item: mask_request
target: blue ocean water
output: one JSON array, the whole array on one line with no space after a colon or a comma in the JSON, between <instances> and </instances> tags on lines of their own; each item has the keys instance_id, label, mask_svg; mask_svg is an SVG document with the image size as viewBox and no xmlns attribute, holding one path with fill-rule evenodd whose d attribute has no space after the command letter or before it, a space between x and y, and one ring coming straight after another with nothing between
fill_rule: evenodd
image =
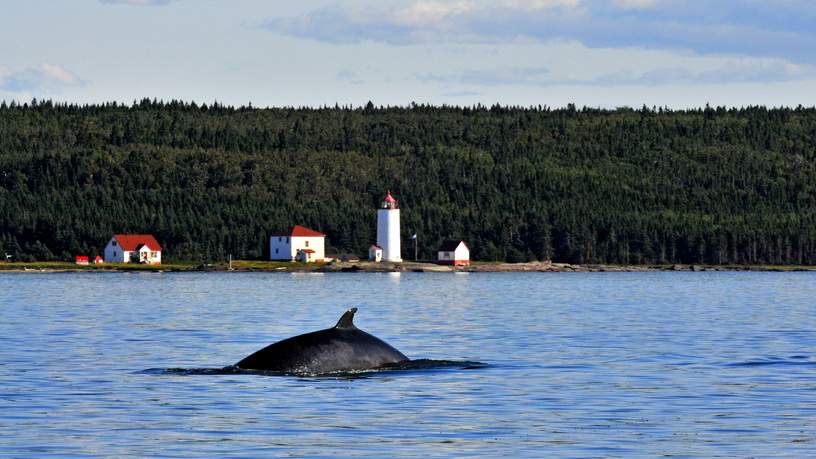
<instances>
[{"instance_id":1,"label":"blue ocean water","mask_svg":"<svg viewBox=\"0 0 816 459\"><path fill-rule=\"evenodd\" d=\"M260 457L264 456L517 457L816 457L816 273L669 273L350 273L314 274L260 273L0 273L0 457ZM369 374L359 378L272 376L237 374L209 375L154 371L167 368L217 368L232 364L255 350L285 337L332 326L351 305L360 308L354 322L414 358L484 362L485 368L446 368Z\"/></svg>"}]
</instances>

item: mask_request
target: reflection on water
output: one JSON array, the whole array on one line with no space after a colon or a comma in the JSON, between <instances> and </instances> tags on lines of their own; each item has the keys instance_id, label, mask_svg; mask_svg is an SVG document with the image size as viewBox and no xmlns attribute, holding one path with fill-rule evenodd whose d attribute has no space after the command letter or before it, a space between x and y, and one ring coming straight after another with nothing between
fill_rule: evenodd
<instances>
[{"instance_id":1,"label":"reflection on water","mask_svg":"<svg viewBox=\"0 0 816 459\"><path fill-rule=\"evenodd\" d=\"M233 375L237 374L257 376L295 376L299 377L306 376L329 378L335 378L356 379L366 377L405 374L412 372L431 375L435 372L459 370L471 370L484 368L488 365L481 362L434 360L430 359L417 359L410 361L383 365L378 367L360 370L349 370L320 373L285 372L260 370L242 369L236 366L229 366L221 368L190 368L148 369L140 372L144 374L200 376L205 375Z\"/></svg>"},{"instance_id":2,"label":"reflection on water","mask_svg":"<svg viewBox=\"0 0 816 459\"><path fill-rule=\"evenodd\" d=\"M587 457L610 456L770 456L813 457L816 453L816 301L816 275L809 273L406 273L344 273L313 275L277 273L54 274L0 273L0 457L225 456L468 456ZM358 374L271 377L266 374L229 371L229 366L260 347L290 336L332 326L344 310L359 307L354 323L415 359L419 366Z\"/></svg>"}]
</instances>

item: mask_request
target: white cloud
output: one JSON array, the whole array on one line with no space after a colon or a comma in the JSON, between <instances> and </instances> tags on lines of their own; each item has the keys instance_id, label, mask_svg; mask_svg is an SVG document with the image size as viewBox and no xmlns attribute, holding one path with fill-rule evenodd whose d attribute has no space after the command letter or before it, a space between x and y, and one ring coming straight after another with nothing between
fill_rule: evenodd
<instances>
[{"instance_id":1,"label":"white cloud","mask_svg":"<svg viewBox=\"0 0 816 459\"><path fill-rule=\"evenodd\" d=\"M593 48L663 49L707 55L735 55L784 59L794 62L816 63L816 30L811 26L816 17L816 10L804 0L787 0L780 8L752 0L723 0L715 2L663 0L457 0L446 2L435 0L417 0L399 3L400 7L386 7L378 2L355 8L335 6L322 8L291 18L276 18L264 24L265 28L287 35L330 43L353 44L369 41L394 45L429 44L480 44L578 42Z\"/></svg>"},{"instance_id":2,"label":"white cloud","mask_svg":"<svg viewBox=\"0 0 816 459\"><path fill-rule=\"evenodd\" d=\"M0 67L0 90L17 93L37 91L54 92L66 87L77 86L81 86L85 84L77 75L64 67L56 64L46 63L42 63L33 67L14 70L4 67Z\"/></svg>"},{"instance_id":3,"label":"white cloud","mask_svg":"<svg viewBox=\"0 0 816 459\"><path fill-rule=\"evenodd\" d=\"M696 70L679 67L658 68L639 74L624 72L603 75L593 79L578 82L584 84L613 85L659 86L670 85L690 85L752 83L764 83L792 81L816 78L816 71L811 67L793 65L785 62L771 61L733 61L716 68L703 70Z\"/></svg>"},{"instance_id":4,"label":"white cloud","mask_svg":"<svg viewBox=\"0 0 816 459\"><path fill-rule=\"evenodd\" d=\"M362 85L366 82L360 78L359 74L355 71L348 69L342 69L336 73L335 79L339 82L344 84L357 85Z\"/></svg>"},{"instance_id":5,"label":"white cloud","mask_svg":"<svg viewBox=\"0 0 816 459\"><path fill-rule=\"evenodd\" d=\"M451 74L439 75L433 74L417 76L421 81L461 85L489 86L506 85L526 85L535 86L547 84L552 80L549 69L544 67L502 67L504 68L484 69L472 69L465 71Z\"/></svg>"},{"instance_id":6,"label":"white cloud","mask_svg":"<svg viewBox=\"0 0 816 459\"><path fill-rule=\"evenodd\" d=\"M41 63L39 69L46 78L68 85L72 85L79 84L80 82L79 78L74 74L61 66L48 63Z\"/></svg>"},{"instance_id":7,"label":"white cloud","mask_svg":"<svg viewBox=\"0 0 816 459\"><path fill-rule=\"evenodd\" d=\"M655 6L658 2L658 0L614 0L614 3L618 6L622 8L631 9L635 9L650 8Z\"/></svg>"},{"instance_id":8,"label":"white cloud","mask_svg":"<svg viewBox=\"0 0 816 459\"><path fill-rule=\"evenodd\" d=\"M155 6L166 5L175 0L100 0L100 3L107 4L116 4L136 6Z\"/></svg>"},{"instance_id":9,"label":"white cloud","mask_svg":"<svg viewBox=\"0 0 816 459\"><path fill-rule=\"evenodd\" d=\"M562 7L573 8L578 7L582 0L500 0L498 4L506 8L524 10L538 10Z\"/></svg>"},{"instance_id":10,"label":"white cloud","mask_svg":"<svg viewBox=\"0 0 816 459\"><path fill-rule=\"evenodd\" d=\"M455 20L471 14L480 15L489 15L499 9L510 11L534 11L557 8L577 8L582 0L502 0L496 1L472 0L439 1L419 0L410 3L406 6L397 9L393 14L377 15L377 20L394 20L397 24L423 26L448 20ZM645 0L627 0L631 1L647 1Z\"/></svg>"},{"instance_id":11,"label":"white cloud","mask_svg":"<svg viewBox=\"0 0 816 459\"><path fill-rule=\"evenodd\" d=\"M447 92L442 94L443 97L458 98L471 98L478 97L484 95L480 92L474 91L453 91Z\"/></svg>"},{"instance_id":12,"label":"white cloud","mask_svg":"<svg viewBox=\"0 0 816 459\"><path fill-rule=\"evenodd\" d=\"M421 26L428 23L441 21L453 15L459 15L476 10L478 7L474 2L461 0L453 2L423 1L418 1L404 8L398 10L394 13L393 18L397 24L416 25Z\"/></svg>"},{"instance_id":13,"label":"white cloud","mask_svg":"<svg viewBox=\"0 0 816 459\"><path fill-rule=\"evenodd\" d=\"M658 66L638 71L629 69L584 76L559 75L544 67L505 67L489 69L473 69L446 74L433 74L417 75L418 79L425 82L460 87L520 86L535 87L562 86L649 86L726 84L745 83L766 83L804 80L816 78L816 67L799 65L777 60L730 59L713 66L709 63L698 62L697 65L705 65L705 68L696 69L692 66Z\"/></svg>"}]
</instances>

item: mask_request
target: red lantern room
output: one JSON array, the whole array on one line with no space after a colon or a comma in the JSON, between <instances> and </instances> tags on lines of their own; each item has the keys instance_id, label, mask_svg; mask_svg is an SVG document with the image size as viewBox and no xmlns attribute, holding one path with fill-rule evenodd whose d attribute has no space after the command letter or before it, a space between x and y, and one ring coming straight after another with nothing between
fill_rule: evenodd
<instances>
[{"instance_id":1,"label":"red lantern room","mask_svg":"<svg viewBox=\"0 0 816 459\"><path fill-rule=\"evenodd\" d=\"M397 202L395 198L390 194L390 190L389 190L383 201L382 206L382 208L387 209L398 209Z\"/></svg>"}]
</instances>

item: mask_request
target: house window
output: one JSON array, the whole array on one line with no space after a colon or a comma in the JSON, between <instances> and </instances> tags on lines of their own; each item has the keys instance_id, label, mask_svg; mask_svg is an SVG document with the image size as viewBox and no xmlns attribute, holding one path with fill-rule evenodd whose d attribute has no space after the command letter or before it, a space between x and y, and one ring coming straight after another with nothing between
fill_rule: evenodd
<instances>
[{"instance_id":1,"label":"house window","mask_svg":"<svg viewBox=\"0 0 816 459\"><path fill-rule=\"evenodd\" d=\"M278 239L279 243L280 242L284 239L283 238L279 236Z\"/></svg>"},{"instance_id":2,"label":"house window","mask_svg":"<svg viewBox=\"0 0 816 459\"><path fill-rule=\"evenodd\" d=\"M117 246L117 242L115 240L113 241L112 242L112 246Z\"/></svg>"},{"instance_id":3,"label":"house window","mask_svg":"<svg viewBox=\"0 0 816 459\"><path fill-rule=\"evenodd\" d=\"M277 247L275 250L276 255L277 254L279 253L279 249Z\"/></svg>"},{"instance_id":4,"label":"house window","mask_svg":"<svg viewBox=\"0 0 816 459\"><path fill-rule=\"evenodd\" d=\"M289 242L289 238L287 235L286 240L287 245L290 241Z\"/></svg>"},{"instance_id":5,"label":"house window","mask_svg":"<svg viewBox=\"0 0 816 459\"><path fill-rule=\"evenodd\" d=\"M309 240L305 241L305 247L309 247L309 241L307 241Z\"/></svg>"},{"instance_id":6,"label":"house window","mask_svg":"<svg viewBox=\"0 0 816 459\"><path fill-rule=\"evenodd\" d=\"M113 256L116 257L117 256L117 252L115 251L113 251Z\"/></svg>"}]
</instances>

